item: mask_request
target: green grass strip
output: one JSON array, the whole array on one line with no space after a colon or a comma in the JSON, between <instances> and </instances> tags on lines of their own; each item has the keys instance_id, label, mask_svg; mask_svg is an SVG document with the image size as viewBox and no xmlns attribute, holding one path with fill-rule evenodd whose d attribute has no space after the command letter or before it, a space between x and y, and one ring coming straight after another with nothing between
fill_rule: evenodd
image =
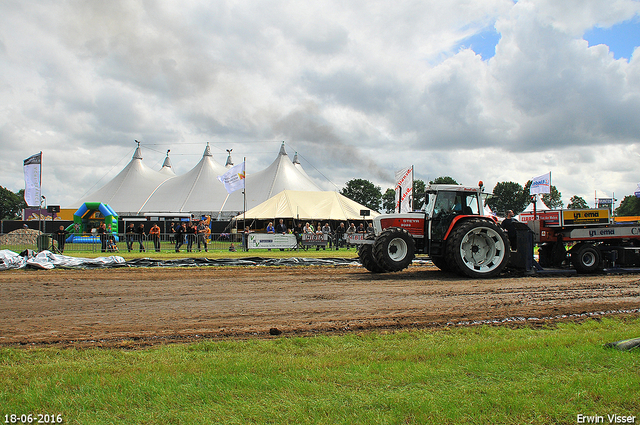
<instances>
[{"instance_id":1,"label":"green grass strip","mask_svg":"<svg viewBox=\"0 0 640 425\"><path fill-rule=\"evenodd\" d=\"M607 318L540 329L485 326L385 333L377 332L331 336L215 341L160 346L138 350L106 349L0 348L0 391L1 421L8 414L61 414L66 424L201 424L205 423L338 424L575 424L579 415L629 415L640 419L640 350L626 352L603 348L604 343L640 336L640 318Z\"/></svg>"}]
</instances>

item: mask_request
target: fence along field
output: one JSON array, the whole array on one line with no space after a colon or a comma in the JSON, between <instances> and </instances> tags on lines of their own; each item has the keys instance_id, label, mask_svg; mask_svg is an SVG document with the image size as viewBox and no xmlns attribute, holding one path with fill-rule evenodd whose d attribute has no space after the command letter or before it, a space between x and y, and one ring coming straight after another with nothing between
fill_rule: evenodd
<instances>
[{"instance_id":1,"label":"fence along field","mask_svg":"<svg viewBox=\"0 0 640 425\"><path fill-rule=\"evenodd\" d=\"M30 229L20 229L0 236L0 248L17 252L21 252L27 249L39 251L47 249L58 254L60 250L59 243L48 233L44 234L36 230ZM113 255L114 253L135 252L143 251L149 253L156 252L153 239L146 235L141 239L136 235L129 241L130 236L123 234L114 234L112 238L106 238L112 243L108 243L104 251L107 255ZM206 238L206 249L202 241L198 249L198 241L195 236L191 237L191 248L193 252L218 251L229 251L231 245L239 251L242 247L242 234L216 233ZM103 252L101 242L97 235L85 234L91 241L83 242L65 242L64 247L64 254L77 253L96 253ZM174 235L170 234L160 234L160 252L168 253L175 252L176 243ZM189 247L189 239L185 238L180 249L184 253ZM131 242L131 251L127 246Z\"/></svg>"}]
</instances>

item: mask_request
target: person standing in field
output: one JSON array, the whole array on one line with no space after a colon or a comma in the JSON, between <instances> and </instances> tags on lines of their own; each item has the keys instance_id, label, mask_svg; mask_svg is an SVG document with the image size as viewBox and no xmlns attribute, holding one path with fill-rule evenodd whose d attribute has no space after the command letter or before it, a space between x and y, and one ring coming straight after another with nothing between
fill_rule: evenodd
<instances>
[{"instance_id":1,"label":"person standing in field","mask_svg":"<svg viewBox=\"0 0 640 425\"><path fill-rule=\"evenodd\" d=\"M141 222L136 232L138 241L139 243L139 248L140 252L146 252L146 250L143 244L143 240L146 235L145 232L144 224L142 223Z\"/></svg>"},{"instance_id":2,"label":"person standing in field","mask_svg":"<svg viewBox=\"0 0 640 425\"><path fill-rule=\"evenodd\" d=\"M175 232L175 253L180 252L179 248L183 245L184 239L186 232L186 228L184 223L183 223L179 226L178 226Z\"/></svg>"},{"instance_id":3,"label":"person standing in field","mask_svg":"<svg viewBox=\"0 0 640 425\"><path fill-rule=\"evenodd\" d=\"M70 233L63 228L65 227L61 225L58 230L54 232L55 238L58 244L58 251L62 254L64 251L65 244L67 236Z\"/></svg>"},{"instance_id":4,"label":"person standing in field","mask_svg":"<svg viewBox=\"0 0 640 425\"><path fill-rule=\"evenodd\" d=\"M153 242L155 252L160 252L160 229L156 222L154 224L149 231L149 235Z\"/></svg>"},{"instance_id":5,"label":"person standing in field","mask_svg":"<svg viewBox=\"0 0 640 425\"><path fill-rule=\"evenodd\" d=\"M134 223L130 223L126 230L126 239L127 249L130 253L132 249L135 236L135 230Z\"/></svg>"}]
</instances>

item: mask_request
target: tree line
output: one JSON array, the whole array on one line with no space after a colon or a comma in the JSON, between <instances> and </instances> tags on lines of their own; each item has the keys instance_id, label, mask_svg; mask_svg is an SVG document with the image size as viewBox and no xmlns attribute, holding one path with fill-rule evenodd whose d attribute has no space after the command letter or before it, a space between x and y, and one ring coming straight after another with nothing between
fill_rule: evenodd
<instances>
[{"instance_id":1,"label":"tree line","mask_svg":"<svg viewBox=\"0 0 640 425\"><path fill-rule=\"evenodd\" d=\"M390 213L394 212L396 195L394 188L389 188L383 193L380 187L365 179L351 179L339 193L375 211ZM532 196L530 195L531 179L524 186L512 181L496 183L492 191L493 195L487 200L487 204L494 213L505 217L507 211L512 210L516 215L524 211L532 201ZM628 194L622 201L619 207L615 209L616 216L640 216L640 198ZM556 186L552 185L548 194L543 194L541 198L545 205L551 209L563 208L564 204L561 193ZM421 209L425 199L426 184L423 180L415 179L413 183L413 201L412 206L413 210ZM590 207L584 198L574 194L565 208L570 209L584 209ZM455 179L449 176L441 176L429 182L429 184L459 184Z\"/></svg>"},{"instance_id":2,"label":"tree line","mask_svg":"<svg viewBox=\"0 0 640 425\"><path fill-rule=\"evenodd\" d=\"M27 207L26 203L24 200L24 188L15 193L10 190L0 186L0 219L7 219L11 220L16 219L21 220L21 210Z\"/></svg>"}]
</instances>

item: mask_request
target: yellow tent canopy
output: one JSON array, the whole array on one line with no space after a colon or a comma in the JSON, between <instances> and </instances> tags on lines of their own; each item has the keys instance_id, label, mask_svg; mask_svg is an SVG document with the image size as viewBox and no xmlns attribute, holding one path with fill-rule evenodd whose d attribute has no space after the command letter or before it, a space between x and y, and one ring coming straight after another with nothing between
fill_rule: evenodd
<instances>
[{"instance_id":1,"label":"yellow tent canopy","mask_svg":"<svg viewBox=\"0 0 640 425\"><path fill-rule=\"evenodd\" d=\"M284 190L243 214L234 217L238 219L247 218L245 219L267 220L279 218L290 218L302 220L353 220L362 219L361 210L370 210L370 216L366 219L372 219L380 214L334 191L300 191Z\"/></svg>"}]
</instances>

